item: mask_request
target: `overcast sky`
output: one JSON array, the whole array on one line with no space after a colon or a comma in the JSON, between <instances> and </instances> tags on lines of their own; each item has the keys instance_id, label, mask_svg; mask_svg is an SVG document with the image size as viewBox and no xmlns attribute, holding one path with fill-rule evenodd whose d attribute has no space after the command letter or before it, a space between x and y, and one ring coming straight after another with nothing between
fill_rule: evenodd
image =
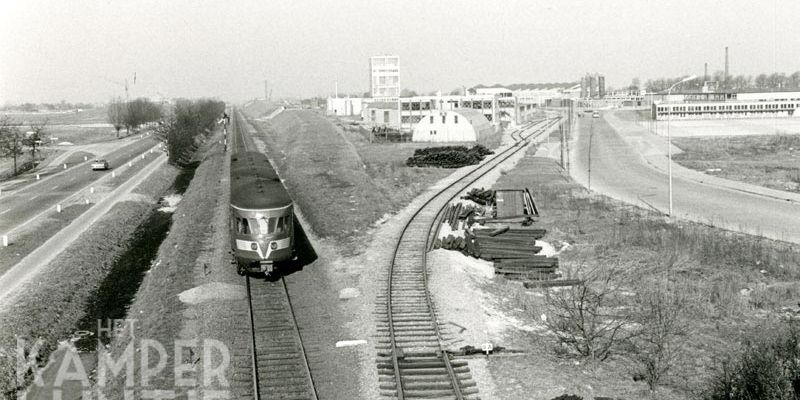
<instances>
[{"instance_id":1,"label":"overcast sky","mask_svg":"<svg viewBox=\"0 0 800 400\"><path fill-rule=\"evenodd\" d=\"M338 80L340 93L363 93L369 86L368 56L393 53L401 56L401 86L423 92L480 84L576 81L585 72L605 73L608 86L628 85L633 77L648 78L702 73L704 61L712 72L724 68L724 46L730 46L731 74L800 71L800 0L651 1L647 0L581 1L446 0L339 0L227 1L173 0L0 0L0 102L106 101L113 96L124 96L124 80L129 79L131 96L217 97L234 102L263 96L264 78L269 80L274 97L328 95Z\"/></svg>"}]
</instances>

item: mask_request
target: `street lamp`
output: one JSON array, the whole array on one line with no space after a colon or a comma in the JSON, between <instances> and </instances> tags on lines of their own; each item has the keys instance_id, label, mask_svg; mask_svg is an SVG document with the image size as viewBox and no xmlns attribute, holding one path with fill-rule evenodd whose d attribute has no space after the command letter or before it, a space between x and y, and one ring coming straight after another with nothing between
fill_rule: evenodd
<instances>
[{"instance_id":1,"label":"street lamp","mask_svg":"<svg viewBox=\"0 0 800 400\"><path fill-rule=\"evenodd\" d=\"M673 189L672 166L671 137L670 132L670 123L672 111L672 108L669 104L672 89L681 84L698 78L696 75L690 75L677 82L668 88L667 105L667 126L668 150L668 182L669 210L668 216L673 217Z\"/></svg>"}]
</instances>

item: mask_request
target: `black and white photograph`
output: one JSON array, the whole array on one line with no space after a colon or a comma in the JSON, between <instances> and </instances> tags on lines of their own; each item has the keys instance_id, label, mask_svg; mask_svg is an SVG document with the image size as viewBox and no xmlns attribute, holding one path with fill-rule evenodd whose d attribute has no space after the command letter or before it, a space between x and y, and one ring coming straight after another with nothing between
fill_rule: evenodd
<instances>
[{"instance_id":1,"label":"black and white photograph","mask_svg":"<svg viewBox=\"0 0 800 400\"><path fill-rule=\"evenodd\" d=\"M800 2L793 0L604 0L339 0L0 0L0 399L19 400L384 400L800 400Z\"/></svg>"}]
</instances>

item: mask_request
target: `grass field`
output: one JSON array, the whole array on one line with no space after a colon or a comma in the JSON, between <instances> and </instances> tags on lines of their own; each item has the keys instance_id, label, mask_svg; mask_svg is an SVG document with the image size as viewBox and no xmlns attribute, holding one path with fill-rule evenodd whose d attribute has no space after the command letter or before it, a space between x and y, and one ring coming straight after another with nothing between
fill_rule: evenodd
<instances>
[{"instance_id":1,"label":"grass field","mask_svg":"<svg viewBox=\"0 0 800 400\"><path fill-rule=\"evenodd\" d=\"M89 124L106 123L107 119L107 112L105 107L101 107L74 112L38 112L32 113L10 112L0 112L0 115L8 115L13 121L22 122L23 124L36 123L46 121L50 124L64 124L68 125L79 124Z\"/></svg>"},{"instance_id":2,"label":"grass field","mask_svg":"<svg viewBox=\"0 0 800 400\"><path fill-rule=\"evenodd\" d=\"M558 175L542 173L542 161L527 155L514 170L501 177L496 187L531 187L542 216L535 225L549 230L544 239L559 248L566 242L570 245L560 256L560 271L566 275L580 276L578 271L590 268L615 268L623 272L615 283L626 299L620 307L634 307L635 294L643 282L668 281L679 286L689 302L681 314L690 326L688 338L681 343L681 356L671 375L660 388L658 399L695 399L715 366L714 360L737 348L742 339L786 312L784 307L797 308L797 300L800 295L800 249L795 246L687 222L668 222L662 216L606 198L591 196L581 187ZM574 393L589 398L600 396L627 398L649 398L647 385L632 380L635 370L630 351L622 344L606 362L589 362L566 355L551 336L537 331L517 330L510 338L512 345L524 347L531 356L499 360L489 364L498 386L520 398L549 399L565 393ZM516 282L495 278L495 282L486 287L503 305L507 312L530 326L541 327L539 319L545 309L540 291L524 289Z\"/></svg>"},{"instance_id":3,"label":"grass field","mask_svg":"<svg viewBox=\"0 0 800 400\"><path fill-rule=\"evenodd\" d=\"M800 135L772 135L762 136L710 137L673 139L673 143L684 151L674 156L675 161L686 167L727 179L741 181L774 189L796 192L800 192Z\"/></svg>"}]
</instances>

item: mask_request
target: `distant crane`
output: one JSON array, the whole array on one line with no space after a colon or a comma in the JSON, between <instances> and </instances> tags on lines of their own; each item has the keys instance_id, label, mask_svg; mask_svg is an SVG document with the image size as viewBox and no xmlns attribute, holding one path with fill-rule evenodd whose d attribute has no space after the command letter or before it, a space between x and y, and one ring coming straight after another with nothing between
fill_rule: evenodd
<instances>
[{"instance_id":1,"label":"distant crane","mask_svg":"<svg viewBox=\"0 0 800 400\"><path fill-rule=\"evenodd\" d=\"M128 78L125 78L124 82L122 82L110 79L106 77L100 77L107 82L115 84L124 87L125 93L125 97L127 103L129 100L129 83ZM133 83L135 86L137 77L135 72L134 71L133 79Z\"/></svg>"}]
</instances>

